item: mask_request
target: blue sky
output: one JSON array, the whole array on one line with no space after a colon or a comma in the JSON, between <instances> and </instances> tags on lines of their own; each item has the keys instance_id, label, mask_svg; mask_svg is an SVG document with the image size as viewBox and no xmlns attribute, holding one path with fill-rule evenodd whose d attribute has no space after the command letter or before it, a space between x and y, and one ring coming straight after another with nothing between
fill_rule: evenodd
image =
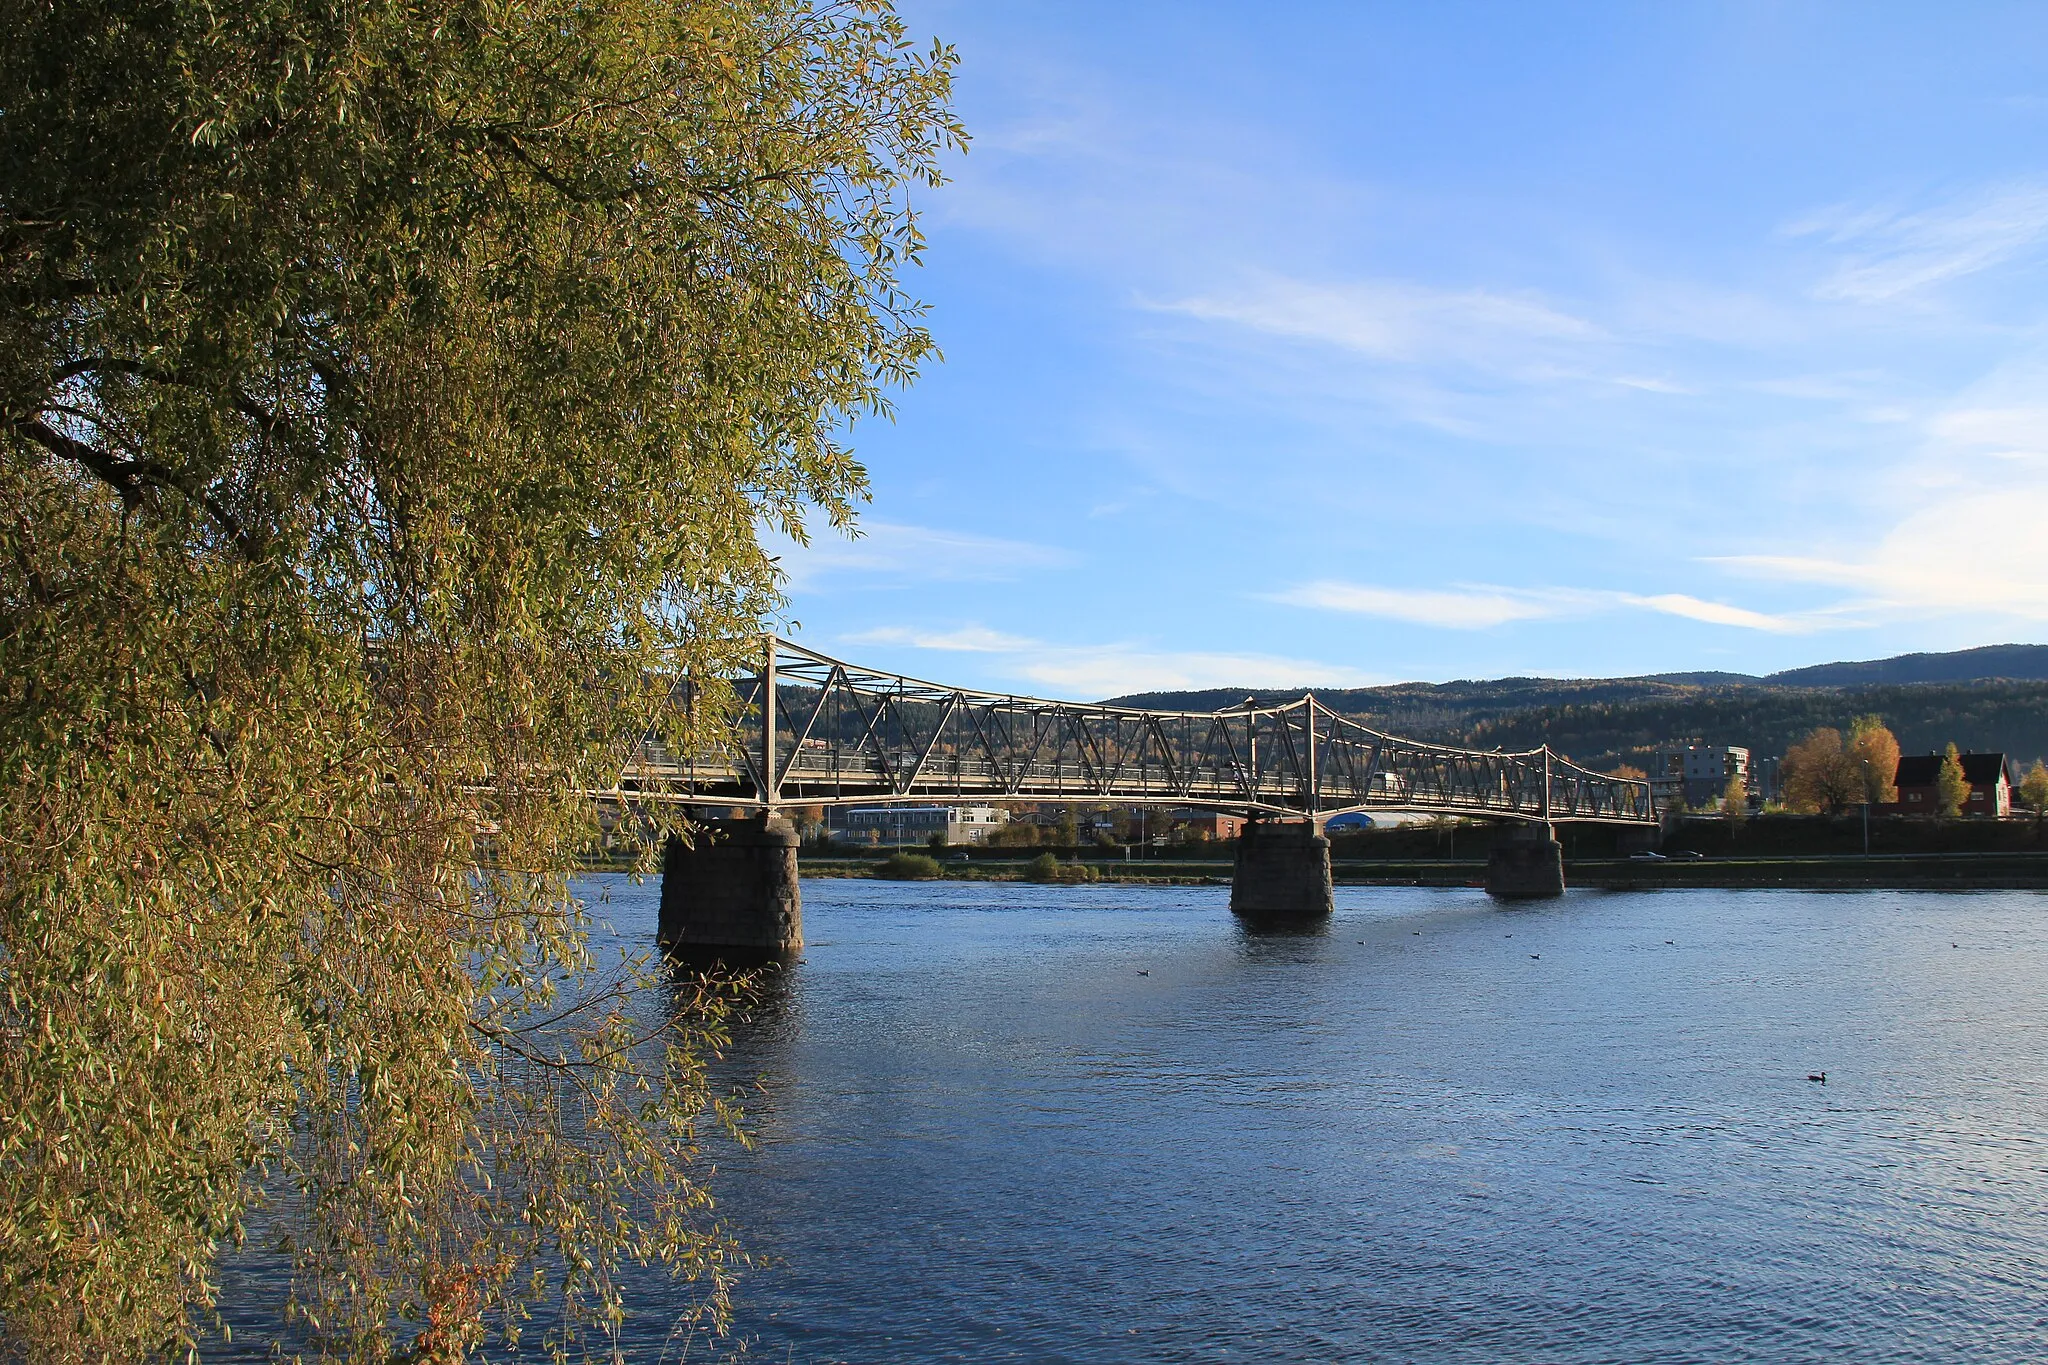
<instances>
[{"instance_id":1,"label":"blue sky","mask_svg":"<svg viewBox=\"0 0 2048 1365\"><path fill-rule=\"evenodd\" d=\"M1414 679L1776 668L2048 636L2048 7L1950 4L1002 4L909 0L906 16L960 49L957 105L975 140L943 189L921 195L929 263L912 277L946 357L900 398L896 419L854 428L875 491L858 540L830 536L786 555L796 639L827 652L945 682L1084 698L1168 686L1329 687Z\"/></svg>"}]
</instances>

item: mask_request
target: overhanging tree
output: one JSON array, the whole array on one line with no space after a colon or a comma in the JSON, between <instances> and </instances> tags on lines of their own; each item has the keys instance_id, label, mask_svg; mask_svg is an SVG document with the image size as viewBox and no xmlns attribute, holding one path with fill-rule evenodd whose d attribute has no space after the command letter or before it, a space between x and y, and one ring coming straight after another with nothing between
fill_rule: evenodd
<instances>
[{"instance_id":1,"label":"overhanging tree","mask_svg":"<svg viewBox=\"0 0 2048 1365\"><path fill-rule=\"evenodd\" d=\"M600 983L565 876L595 825L579 789L601 787L677 672L717 673L778 603L776 570L755 529L846 523L865 486L842 432L931 353L899 273L920 247L907 196L961 135L946 108L951 52L913 48L885 5L787 0L606 0L521 6L268 0L233 6L0 0L0 599L0 1320L14 1348L43 1359L136 1357L178 1350L202 1325L216 1247L236 1234L260 1175L298 1191L299 1310L306 1341L327 1354L452 1358L541 1299L556 1305L550 1348L582 1350L581 1325L617 1322L621 1263L652 1258L698 1279L715 1307L732 1254L690 1166L716 1108L700 1062L708 1016L683 1002L652 1027L624 982Z\"/></svg>"}]
</instances>

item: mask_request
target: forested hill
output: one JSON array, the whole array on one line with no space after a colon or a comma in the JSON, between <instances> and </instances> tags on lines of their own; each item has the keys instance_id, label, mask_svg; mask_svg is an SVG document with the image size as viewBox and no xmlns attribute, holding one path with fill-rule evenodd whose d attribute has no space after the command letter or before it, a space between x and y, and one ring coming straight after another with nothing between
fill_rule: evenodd
<instances>
[{"instance_id":1,"label":"forested hill","mask_svg":"<svg viewBox=\"0 0 2048 1365\"><path fill-rule=\"evenodd\" d=\"M1781 756L1789 745L1821 725L1845 729L1852 716L1875 712L1893 730L1904 753L1928 752L1953 741L1964 750L1997 750L2025 763L2048 755L2048 681L1993 682L1831 688L1754 686L1697 689L1688 697L1591 704L1567 703L1526 708L1474 719L1454 739L1480 748L1529 749L1546 742L1584 764L1605 770L1622 761L1643 768L1650 749L1673 743L1733 744L1747 747L1758 757Z\"/></svg>"},{"instance_id":2,"label":"forested hill","mask_svg":"<svg viewBox=\"0 0 2048 1365\"><path fill-rule=\"evenodd\" d=\"M1397 734L1485 748L1527 749L1545 742L1585 764L1604 769L1626 761L1641 767L1650 749L1676 743L1735 744L1772 757L1817 726L1845 727L1851 716L1875 712L1894 730L1905 753L1922 752L1954 742L1964 749L1997 749L2026 761L2048 754L2048 646L2004 645L1951 653L1815 666L1764 677L1729 674L1677 674L1638 678L1589 680L1521 678L1318 691L1318 698L1332 709ZM1241 688L1152 693L1114 699L1121 704L1206 711L1243 703L1250 694Z\"/></svg>"},{"instance_id":3,"label":"forested hill","mask_svg":"<svg viewBox=\"0 0 2048 1365\"><path fill-rule=\"evenodd\" d=\"M1775 673L1762 680L1774 684L1800 686L1848 686L1871 684L1964 682L1997 679L2020 681L2048 681L2048 646L2005 644L1944 653L1903 655L1875 661L1823 664Z\"/></svg>"}]
</instances>

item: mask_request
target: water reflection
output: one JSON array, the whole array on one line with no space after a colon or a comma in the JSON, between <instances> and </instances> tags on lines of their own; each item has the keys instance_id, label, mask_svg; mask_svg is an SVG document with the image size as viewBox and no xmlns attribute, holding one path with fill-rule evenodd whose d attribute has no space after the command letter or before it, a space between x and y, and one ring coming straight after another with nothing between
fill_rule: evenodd
<instances>
[{"instance_id":1,"label":"water reflection","mask_svg":"<svg viewBox=\"0 0 2048 1365\"><path fill-rule=\"evenodd\" d=\"M1233 919L1244 940L1288 939L1315 939L1328 937L1331 932L1331 921L1326 918L1306 918L1291 916L1256 916L1234 915Z\"/></svg>"}]
</instances>

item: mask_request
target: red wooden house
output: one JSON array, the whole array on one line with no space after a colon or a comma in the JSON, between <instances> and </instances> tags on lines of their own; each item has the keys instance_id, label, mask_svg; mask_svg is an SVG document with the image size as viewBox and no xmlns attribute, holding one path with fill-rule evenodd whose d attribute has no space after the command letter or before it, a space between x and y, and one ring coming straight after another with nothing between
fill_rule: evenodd
<instances>
[{"instance_id":1,"label":"red wooden house","mask_svg":"<svg viewBox=\"0 0 2048 1365\"><path fill-rule=\"evenodd\" d=\"M1969 816L2005 817L2011 814L2012 796L2016 783L2011 766L2003 753L1968 753L1958 756L1970 790L1962 811ZM1893 810L1906 814L1936 814L1940 809L1938 779L1944 756L1938 753L1900 757L1895 778L1898 794Z\"/></svg>"}]
</instances>

